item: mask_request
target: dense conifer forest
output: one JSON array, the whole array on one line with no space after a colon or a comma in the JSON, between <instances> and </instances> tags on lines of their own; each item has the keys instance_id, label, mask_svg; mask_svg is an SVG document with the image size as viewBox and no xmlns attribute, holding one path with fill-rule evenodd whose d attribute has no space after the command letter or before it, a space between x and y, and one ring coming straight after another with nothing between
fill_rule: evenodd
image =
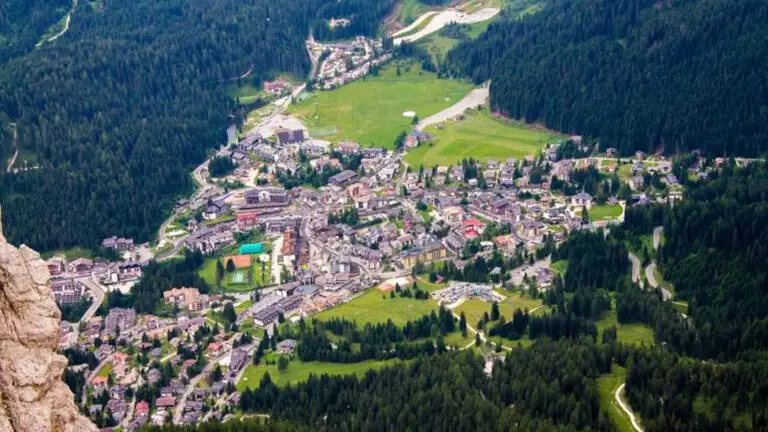
<instances>
[{"instance_id":1,"label":"dense conifer forest","mask_svg":"<svg viewBox=\"0 0 768 432\"><path fill-rule=\"evenodd\" d=\"M42 251L76 245L95 247L105 236L118 234L145 241L150 239L176 198L192 191L191 169L205 158L206 151L224 144L229 115L242 115L222 87L250 70L249 78L265 78L282 71L303 79L310 66L304 43L318 12L337 2L326 0L268 2L224 0L214 2L172 0L160 2L144 0L127 2L109 1L80 5L72 18L70 29L64 36L0 67L0 127L3 131L1 155L10 153L12 144L11 122L16 122L18 144L25 157L16 167L39 166L35 169L15 174L0 173L0 195L8 238L15 243L24 242ZM352 2L340 12L361 12L359 21L379 20L392 2Z\"/></svg>"},{"instance_id":2,"label":"dense conifer forest","mask_svg":"<svg viewBox=\"0 0 768 432\"><path fill-rule=\"evenodd\" d=\"M491 79L491 105L503 114L533 122L542 122L550 128L599 138L604 147L617 147L624 155L639 150L650 152L660 150L668 154L697 148L716 156L731 155L757 156L768 152L768 112L765 73L768 68L768 2L761 0L732 1L728 0L599 0L567 1L548 1L543 10L520 21L511 16L491 25L488 31L477 40L463 44L448 55L448 67L479 82Z\"/></svg>"},{"instance_id":3,"label":"dense conifer forest","mask_svg":"<svg viewBox=\"0 0 768 432\"><path fill-rule=\"evenodd\" d=\"M62 18L72 5L71 0L11 0L0 3L0 64L15 56L23 55L33 49L47 31Z\"/></svg>"}]
</instances>

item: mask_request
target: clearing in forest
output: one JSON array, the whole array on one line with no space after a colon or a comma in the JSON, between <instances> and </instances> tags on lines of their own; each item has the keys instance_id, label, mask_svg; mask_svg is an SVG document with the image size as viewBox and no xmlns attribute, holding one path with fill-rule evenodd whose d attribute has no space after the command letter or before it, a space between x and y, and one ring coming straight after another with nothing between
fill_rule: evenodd
<instances>
[{"instance_id":1,"label":"clearing in forest","mask_svg":"<svg viewBox=\"0 0 768 432\"><path fill-rule=\"evenodd\" d=\"M309 127L311 136L318 130L325 132L336 131L333 135L326 134L321 138L332 141L349 140L358 142L364 146L374 146L392 149L396 138L400 132L408 132L413 128L412 119L402 116L405 111L414 111L419 118L425 118L442 110L461 100L472 88L471 83L450 79L440 79L433 73L422 70L422 66L409 62L394 62L381 70L378 76L370 75L364 79L346 85L334 90L315 92L312 96L290 107L289 112L298 117Z\"/></svg>"},{"instance_id":2,"label":"clearing in forest","mask_svg":"<svg viewBox=\"0 0 768 432\"><path fill-rule=\"evenodd\" d=\"M443 124L428 127L424 130L434 136L434 141L429 144L424 144L408 152L404 160L414 167L423 166L428 167L439 165L445 166L458 163L467 158L483 161L494 159L502 161L508 158L521 158L527 155L534 155L548 143L561 140L556 134L547 131L543 131L521 124L491 117L486 109L480 112L467 111L463 120L449 121Z\"/></svg>"}]
</instances>

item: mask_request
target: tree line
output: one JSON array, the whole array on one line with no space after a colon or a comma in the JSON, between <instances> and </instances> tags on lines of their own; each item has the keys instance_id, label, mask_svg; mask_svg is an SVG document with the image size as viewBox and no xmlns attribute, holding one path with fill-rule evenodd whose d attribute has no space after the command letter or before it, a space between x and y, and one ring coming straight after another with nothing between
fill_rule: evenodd
<instances>
[{"instance_id":1,"label":"tree line","mask_svg":"<svg viewBox=\"0 0 768 432\"><path fill-rule=\"evenodd\" d=\"M627 0L596 2L551 0L537 13L520 20L509 9L476 40L463 43L449 53L444 68L454 74L467 76L479 83L492 79L490 101L492 108L514 118L543 123L551 129L599 138L603 148L612 146L625 156L636 151L674 153L698 149L715 156L734 155L757 156L768 152L768 126L764 102L765 86L762 73L768 66L768 3L758 0L734 2L726 0L686 0L671 2L651 0Z\"/></svg>"}]
</instances>

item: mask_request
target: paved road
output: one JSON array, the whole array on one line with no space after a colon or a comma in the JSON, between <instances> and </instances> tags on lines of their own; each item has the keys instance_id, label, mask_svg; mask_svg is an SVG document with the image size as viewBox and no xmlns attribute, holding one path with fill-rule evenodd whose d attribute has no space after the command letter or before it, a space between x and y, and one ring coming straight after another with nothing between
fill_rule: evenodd
<instances>
[{"instance_id":1,"label":"paved road","mask_svg":"<svg viewBox=\"0 0 768 432\"><path fill-rule=\"evenodd\" d=\"M653 234L653 244L654 250L658 250L658 249L660 245L661 237L661 233L663 232L663 228L664 227L660 226L654 229Z\"/></svg>"},{"instance_id":2,"label":"paved road","mask_svg":"<svg viewBox=\"0 0 768 432\"><path fill-rule=\"evenodd\" d=\"M615 393L615 398L617 402L624 411L630 418L633 428L638 432L643 432L643 430L639 423L639 422L629 406L623 401L621 397L621 392L625 389L625 385L623 382L617 389Z\"/></svg>"},{"instance_id":3,"label":"paved road","mask_svg":"<svg viewBox=\"0 0 768 432\"><path fill-rule=\"evenodd\" d=\"M73 4L72 8L66 16L65 19L65 25L63 29L58 33L52 36L46 40L39 41L36 45L37 48L47 42L52 42L56 40L65 34L70 28L71 18L75 11L78 5L78 0L73 0Z\"/></svg>"},{"instance_id":4,"label":"paved road","mask_svg":"<svg viewBox=\"0 0 768 432\"><path fill-rule=\"evenodd\" d=\"M105 291L103 287L88 276L88 278L79 279L89 290L92 293L94 300L92 304L80 320L80 322L84 322L89 320L96 312L104 301Z\"/></svg>"},{"instance_id":5,"label":"paved road","mask_svg":"<svg viewBox=\"0 0 768 432\"><path fill-rule=\"evenodd\" d=\"M436 11L428 11L420 16L408 26L392 34L393 37L397 37L398 35L406 33L411 31L417 27L425 20L430 17L440 12Z\"/></svg>"},{"instance_id":6,"label":"paved road","mask_svg":"<svg viewBox=\"0 0 768 432\"><path fill-rule=\"evenodd\" d=\"M14 150L15 148L14 154L8 163L6 172L9 173L11 172L19 153L19 150L17 140L18 136L17 127L16 123L11 123L8 125L13 127L13 138Z\"/></svg>"},{"instance_id":7,"label":"paved road","mask_svg":"<svg viewBox=\"0 0 768 432\"><path fill-rule=\"evenodd\" d=\"M497 15L501 10L497 8L484 8L472 14L467 14L450 8L438 13L426 12L426 18L423 14L416 23L397 33L404 34L406 30L413 29L427 19L430 19L424 28L414 33L399 37L394 38L393 43L396 47L405 42L410 43L418 40L440 30L445 26L452 23L467 24L471 24L488 20Z\"/></svg>"},{"instance_id":8,"label":"paved road","mask_svg":"<svg viewBox=\"0 0 768 432\"><path fill-rule=\"evenodd\" d=\"M481 88L475 89L473 90L457 103L442 111L426 118L422 120L416 125L415 129L422 130L428 126L446 121L455 117L463 113L467 110L487 103L489 96L489 86L486 85Z\"/></svg>"},{"instance_id":9,"label":"paved road","mask_svg":"<svg viewBox=\"0 0 768 432\"><path fill-rule=\"evenodd\" d=\"M628 256L632 264L632 279L633 283L637 283L642 289L644 287L644 283L640 277L641 265L640 259L632 253L630 252Z\"/></svg>"},{"instance_id":10,"label":"paved road","mask_svg":"<svg viewBox=\"0 0 768 432\"><path fill-rule=\"evenodd\" d=\"M648 281L649 285L655 289L660 288L662 292L663 299L664 301L671 300L673 296L670 291L663 287L660 287L660 285L655 278L656 264L655 262L648 265L645 270L646 278Z\"/></svg>"}]
</instances>

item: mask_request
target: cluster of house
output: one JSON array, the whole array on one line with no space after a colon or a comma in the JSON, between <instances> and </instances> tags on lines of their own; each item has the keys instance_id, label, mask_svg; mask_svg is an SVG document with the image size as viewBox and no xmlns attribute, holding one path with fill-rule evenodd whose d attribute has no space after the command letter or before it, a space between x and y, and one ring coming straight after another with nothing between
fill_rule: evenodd
<instances>
[{"instance_id":1,"label":"cluster of house","mask_svg":"<svg viewBox=\"0 0 768 432\"><path fill-rule=\"evenodd\" d=\"M350 41L323 44L312 40L307 40L307 47L320 62L316 77L317 87L328 90L341 86L347 83L361 78L368 74L371 68L384 63L390 59L392 55L383 51L381 39L372 39L360 36ZM342 20L330 21L339 25L343 24L348 25L348 21Z\"/></svg>"},{"instance_id":2,"label":"cluster of house","mask_svg":"<svg viewBox=\"0 0 768 432\"><path fill-rule=\"evenodd\" d=\"M193 424L205 419L220 420L224 417L223 407L237 407L239 395L234 392L235 383L250 360L249 350L245 347L238 347L237 342L243 334L220 332L207 341L201 341L194 336L206 322L204 317L161 318L149 315L138 316L132 308L112 308L106 317L94 317L87 322L76 348L84 352L93 351L99 364L92 372L86 364L70 366L73 371L82 372L88 377L86 384L89 390L83 402L91 418L102 418L108 411L112 419L125 430L138 430L146 424L163 425L176 413L184 424ZM226 372L215 380L209 376L212 367L202 371L210 385L199 389L191 380L200 370L192 371L200 352L210 362L219 363ZM180 288L165 292L166 302L192 309L199 307L202 297L196 289ZM159 394L152 400L137 400L136 388L144 385L157 387ZM161 371L166 363L173 369L173 377L166 377L167 371ZM138 362L144 355L150 362Z\"/></svg>"},{"instance_id":3,"label":"cluster of house","mask_svg":"<svg viewBox=\"0 0 768 432\"><path fill-rule=\"evenodd\" d=\"M100 284L110 290L122 289L122 287L129 287L140 279L142 275L142 267L149 262L126 261L112 262L104 260L93 260L86 258L80 258L69 261L62 257L52 257L45 262L52 278L51 285L57 304L61 305L81 302L89 296L89 291L85 289L84 280L88 279Z\"/></svg>"}]
</instances>

